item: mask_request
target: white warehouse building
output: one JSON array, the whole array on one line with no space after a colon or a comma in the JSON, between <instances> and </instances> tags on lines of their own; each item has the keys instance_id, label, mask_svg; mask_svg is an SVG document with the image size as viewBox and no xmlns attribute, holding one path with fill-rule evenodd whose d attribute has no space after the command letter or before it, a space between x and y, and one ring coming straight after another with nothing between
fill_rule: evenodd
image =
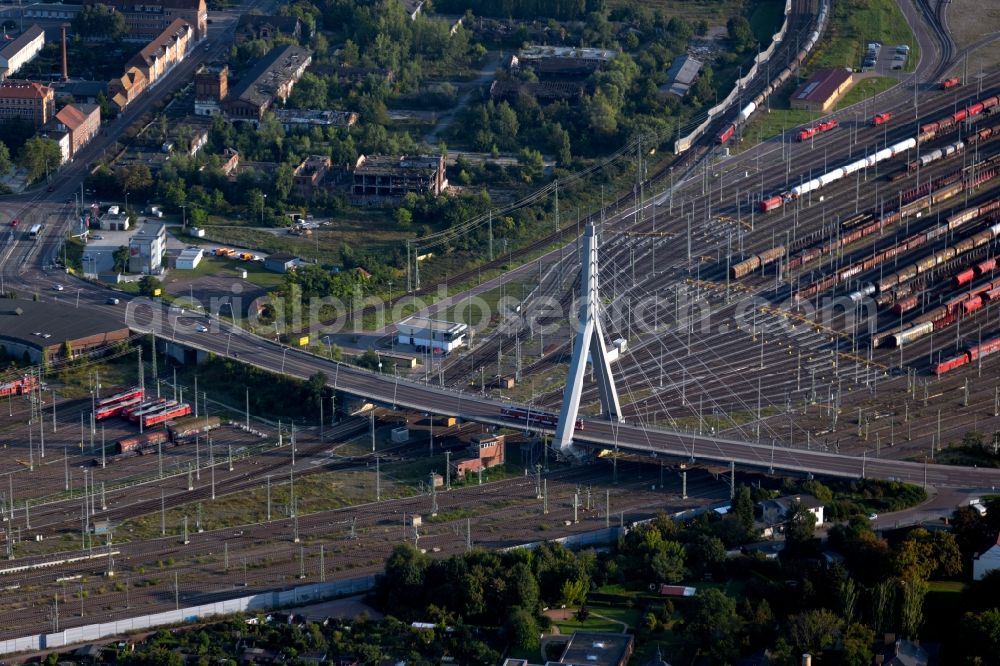
<instances>
[{"instance_id":1,"label":"white warehouse building","mask_svg":"<svg viewBox=\"0 0 1000 666\"><path fill-rule=\"evenodd\" d=\"M411 316L397 323L397 342L402 345L413 344L417 351L440 350L447 353L463 345L468 329L467 324L435 320L423 317Z\"/></svg>"},{"instance_id":2,"label":"white warehouse building","mask_svg":"<svg viewBox=\"0 0 1000 666\"><path fill-rule=\"evenodd\" d=\"M181 251L176 260L176 268L179 270L192 270L198 266L203 257L203 249L195 247L188 247Z\"/></svg>"},{"instance_id":3,"label":"white warehouse building","mask_svg":"<svg viewBox=\"0 0 1000 666\"><path fill-rule=\"evenodd\" d=\"M24 65L33 59L42 49L45 43L44 30L36 24L28 28L25 32L15 39L5 44L0 51L0 75L4 78L12 76Z\"/></svg>"}]
</instances>

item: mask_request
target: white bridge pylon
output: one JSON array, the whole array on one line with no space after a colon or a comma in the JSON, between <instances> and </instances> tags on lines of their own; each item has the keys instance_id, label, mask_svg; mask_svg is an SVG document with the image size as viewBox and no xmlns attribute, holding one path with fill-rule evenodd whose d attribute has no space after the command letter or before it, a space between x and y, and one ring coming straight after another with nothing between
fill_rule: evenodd
<instances>
[{"instance_id":1,"label":"white bridge pylon","mask_svg":"<svg viewBox=\"0 0 1000 666\"><path fill-rule=\"evenodd\" d=\"M573 439L589 352L602 408L602 417L609 420L622 421L620 403L611 369L605 337L599 314L600 300L599 288L598 237L595 225L588 224L582 237L581 252L581 267L580 306L577 333L555 436L555 443L564 455L577 457L573 444Z\"/></svg>"}]
</instances>

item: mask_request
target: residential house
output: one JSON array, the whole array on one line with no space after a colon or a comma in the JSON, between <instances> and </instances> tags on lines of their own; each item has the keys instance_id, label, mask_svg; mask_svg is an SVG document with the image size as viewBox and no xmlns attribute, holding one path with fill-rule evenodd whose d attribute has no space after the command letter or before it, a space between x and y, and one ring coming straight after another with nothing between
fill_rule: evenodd
<instances>
[{"instance_id":1,"label":"residential house","mask_svg":"<svg viewBox=\"0 0 1000 666\"><path fill-rule=\"evenodd\" d=\"M44 30L38 24L34 24L18 37L4 45L0 50L0 77L6 78L14 74L25 64L34 58L44 47L45 39Z\"/></svg>"},{"instance_id":2,"label":"residential house","mask_svg":"<svg viewBox=\"0 0 1000 666\"><path fill-rule=\"evenodd\" d=\"M354 168L352 190L352 200L358 203L374 203L398 201L409 192L419 194L430 193L436 196L442 193L448 185L443 156L369 156L361 155L356 162Z\"/></svg>"},{"instance_id":3,"label":"residential house","mask_svg":"<svg viewBox=\"0 0 1000 666\"><path fill-rule=\"evenodd\" d=\"M998 535L996 542L989 548L974 558L973 563L973 568L974 580L980 580L988 573L995 570L1000 569L1000 535Z\"/></svg>"},{"instance_id":4,"label":"residential house","mask_svg":"<svg viewBox=\"0 0 1000 666\"><path fill-rule=\"evenodd\" d=\"M36 129L41 127L54 116L54 106L55 102L54 91L51 87L31 81L8 79L0 82L0 122L4 122L13 118L19 117L31 122Z\"/></svg>"},{"instance_id":5,"label":"residential house","mask_svg":"<svg viewBox=\"0 0 1000 666\"><path fill-rule=\"evenodd\" d=\"M111 80L108 85L108 93L111 101L119 111L123 110L140 95L145 91L149 83L142 71L134 66L129 66L121 77Z\"/></svg>"},{"instance_id":6,"label":"residential house","mask_svg":"<svg viewBox=\"0 0 1000 666\"><path fill-rule=\"evenodd\" d=\"M277 100L283 103L287 100L295 83L299 80L312 60L310 50L294 45L284 45L273 49L259 60L243 75L226 100L222 104L223 111L231 120L248 120L258 123Z\"/></svg>"},{"instance_id":7,"label":"residential house","mask_svg":"<svg viewBox=\"0 0 1000 666\"><path fill-rule=\"evenodd\" d=\"M813 496L802 494L804 495L788 496L760 502L754 510L758 525L764 537L769 537L782 531L786 516L791 508L797 503L801 504L805 509L814 514L816 518L816 526L821 525L825 522L824 505Z\"/></svg>"},{"instance_id":8,"label":"residential house","mask_svg":"<svg viewBox=\"0 0 1000 666\"><path fill-rule=\"evenodd\" d=\"M278 37L288 37L296 41L300 40L302 29L301 21L296 16L284 16L244 14L238 19L234 40L237 45L250 40L259 39L270 41Z\"/></svg>"},{"instance_id":9,"label":"residential house","mask_svg":"<svg viewBox=\"0 0 1000 666\"><path fill-rule=\"evenodd\" d=\"M166 29L150 42L135 56L127 64L137 68L145 75L149 86L156 82L175 65L183 60L188 53L193 40L194 31L191 25L182 19L175 19Z\"/></svg>"},{"instance_id":10,"label":"residential house","mask_svg":"<svg viewBox=\"0 0 1000 666\"><path fill-rule=\"evenodd\" d=\"M100 130L100 107L95 104L69 104L64 107L43 127L43 131L55 140L59 141L64 134L67 139L62 161L66 162L75 158L77 153L95 137Z\"/></svg>"}]
</instances>

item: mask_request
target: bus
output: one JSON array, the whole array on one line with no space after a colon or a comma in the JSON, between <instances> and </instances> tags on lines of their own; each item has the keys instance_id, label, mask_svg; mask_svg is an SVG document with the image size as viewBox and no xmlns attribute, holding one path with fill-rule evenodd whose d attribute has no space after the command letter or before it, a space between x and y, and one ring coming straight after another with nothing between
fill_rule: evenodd
<instances>
[{"instance_id":1,"label":"bus","mask_svg":"<svg viewBox=\"0 0 1000 666\"><path fill-rule=\"evenodd\" d=\"M42 230L42 224L34 224L29 230L28 234L30 239L37 239L40 234Z\"/></svg>"}]
</instances>

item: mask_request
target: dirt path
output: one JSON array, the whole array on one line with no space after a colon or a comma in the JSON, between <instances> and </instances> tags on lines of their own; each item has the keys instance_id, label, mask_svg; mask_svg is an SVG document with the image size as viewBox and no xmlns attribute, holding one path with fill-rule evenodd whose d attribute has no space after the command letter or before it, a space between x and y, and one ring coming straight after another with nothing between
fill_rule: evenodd
<instances>
[{"instance_id":1,"label":"dirt path","mask_svg":"<svg viewBox=\"0 0 1000 666\"><path fill-rule=\"evenodd\" d=\"M440 115L437 123L431 131L424 137L424 141L430 145L435 145L441 133L449 127L458 113L468 105L473 94L494 77L496 69L500 66L500 52L490 52L478 76L473 80L462 85L467 87L455 107Z\"/></svg>"}]
</instances>

